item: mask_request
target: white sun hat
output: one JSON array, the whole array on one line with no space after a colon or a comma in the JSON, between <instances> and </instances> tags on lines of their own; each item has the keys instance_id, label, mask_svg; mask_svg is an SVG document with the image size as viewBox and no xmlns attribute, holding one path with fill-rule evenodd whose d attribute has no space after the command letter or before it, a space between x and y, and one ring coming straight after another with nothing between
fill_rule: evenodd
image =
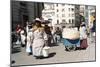
<instances>
[{"instance_id":1,"label":"white sun hat","mask_svg":"<svg viewBox=\"0 0 100 67\"><path fill-rule=\"evenodd\" d=\"M34 19L37 21L42 21L38 18Z\"/></svg>"}]
</instances>

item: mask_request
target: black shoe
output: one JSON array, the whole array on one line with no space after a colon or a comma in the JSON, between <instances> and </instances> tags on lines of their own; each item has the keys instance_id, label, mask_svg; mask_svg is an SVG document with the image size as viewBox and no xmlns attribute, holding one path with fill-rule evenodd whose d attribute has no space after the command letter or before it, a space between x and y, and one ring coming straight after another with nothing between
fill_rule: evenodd
<instances>
[{"instance_id":1,"label":"black shoe","mask_svg":"<svg viewBox=\"0 0 100 67\"><path fill-rule=\"evenodd\" d=\"M35 57L36 59L40 59L40 57L36 56Z\"/></svg>"},{"instance_id":2,"label":"black shoe","mask_svg":"<svg viewBox=\"0 0 100 67\"><path fill-rule=\"evenodd\" d=\"M35 55L36 59L43 59L43 57L41 56L36 56Z\"/></svg>"},{"instance_id":3,"label":"black shoe","mask_svg":"<svg viewBox=\"0 0 100 67\"><path fill-rule=\"evenodd\" d=\"M16 62L14 60L10 62L13 64Z\"/></svg>"},{"instance_id":4,"label":"black shoe","mask_svg":"<svg viewBox=\"0 0 100 67\"><path fill-rule=\"evenodd\" d=\"M20 45L23 47L25 47L25 44Z\"/></svg>"},{"instance_id":5,"label":"black shoe","mask_svg":"<svg viewBox=\"0 0 100 67\"><path fill-rule=\"evenodd\" d=\"M29 54L28 52L28 56L32 55L31 51Z\"/></svg>"}]
</instances>

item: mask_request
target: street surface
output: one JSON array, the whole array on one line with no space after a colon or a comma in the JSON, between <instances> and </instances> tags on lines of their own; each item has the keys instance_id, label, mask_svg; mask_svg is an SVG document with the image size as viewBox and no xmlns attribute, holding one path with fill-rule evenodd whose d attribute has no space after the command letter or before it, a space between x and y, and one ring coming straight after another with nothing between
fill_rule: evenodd
<instances>
[{"instance_id":1,"label":"street surface","mask_svg":"<svg viewBox=\"0 0 100 67\"><path fill-rule=\"evenodd\" d=\"M67 62L65 63L69 62L73 62L88 61L95 61L95 43L91 43L89 37L88 40L88 45L89 45L87 49L85 50L78 50L70 52L69 51L65 51L65 46L61 43L58 44L58 46L52 46L50 49L49 54L50 52L50 57L49 58L39 59L35 59L31 54L29 57L25 51L25 47L23 47L21 48L21 52L18 52L11 54L11 59L15 61L16 62L12 64L12 66L19 65L28 65L32 64L30 65L34 64L32 65L43 64L47 64L56 63L60 63Z\"/></svg>"}]
</instances>

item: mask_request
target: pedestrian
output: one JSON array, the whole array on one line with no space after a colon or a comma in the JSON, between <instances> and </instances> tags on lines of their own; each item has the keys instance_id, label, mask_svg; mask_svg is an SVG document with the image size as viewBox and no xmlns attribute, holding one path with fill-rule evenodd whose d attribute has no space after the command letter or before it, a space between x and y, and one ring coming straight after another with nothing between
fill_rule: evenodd
<instances>
[{"instance_id":1,"label":"pedestrian","mask_svg":"<svg viewBox=\"0 0 100 67\"><path fill-rule=\"evenodd\" d=\"M87 37L86 26L84 22L83 21L80 27L80 48L85 49L88 47L87 41Z\"/></svg>"},{"instance_id":2,"label":"pedestrian","mask_svg":"<svg viewBox=\"0 0 100 67\"><path fill-rule=\"evenodd\" d=\"M26 25L26 33L28 33L29 29L28 24L29 26L29 22L27 20Z\"/></svg>"},{"instance_id":3,"label":"pedestrian","mask_svg":"<svg viewBox=\"0 0 100 67\"><path fill-rule=\"evenodd\" d=\"M51 43L55 43L54 42L53 34L54 35L53 27L50 27L51 35Z\"/></svg>"},{"instance_id":4,"label":"pedestrian","mask_svg":"<svg viewBox=\"0 0 100 67\"><path fill-rule=\"evenodd\" d=\"M45 24L44 29L46 33L48 38L47 45L50 46L51 46L51 42L52 36L50 28L47 24L46 26Z\"/></svg>"},{"instance_id":5,"label":"pedestrian","mask_svg":"<svg viewBox=\"0 0 100 67\"><path fill-rule=\"evenodd\" d=\"M26 43L25 42L26 38L24 29L22 28L20 32L21 40L22 47L24 47Z\"/></svg>"},{"instance_id":6,"label":"pedestrian","mask_svg":"<svg viewBox=\"0 0 100 67\"><path fill-rule=\"evenodd\" d=\"M19 35L21 30L21 25L19 23L16 28L16 31Z\"/></svg>"},{"instance_id":7,"label":"pedestrian","mask_svg":"<svg viewBox=\"0 0 100 67\"><path fill-rule=\"evenodd\" d=\"M16 33L17 39L16 44L21 44L21 38L20 34L21 30L21 25L19 23L16 28Z\"/></svg>"},{"instance_id":8,"label":"pedestrian","mask_svg":"<svg viewBox=\"0 0 100 67\"><path fill-rule=\"evenodd\" d=\"M57 27L55 34L56 39L56 43L61 42L61 35L62 33L59 27Z\"/></svg>"},{"instance_id":9,"label":"pedestrian","mask_svg":"<svg viewBox=\"0 0 100 67\"><path fill-rule=\"evenodd\" d=\"M26 48L26 52L29 54L27 55L32 55L32 38L33 40L32 36L33 32L32 31L32 26L29 26L29 30L27 34L27 39Z\"/></svg>"},{"instance_id":10,"label":"pedestrian","mask_svg":"<svg viewBox=\"0 0 100 67\"><path fill-rule=\"evenodd\" d=\"M33 37L32 50L33 56L37 58L35 59L40 59L41 57L42 55L43 57L43 53L42 52L45 45L45 42L48 40L47 35L44 30L44 29L41 25L41 21L39 20L35 20L35 26L33 28L33 36L31 37Z\"/></svg>"},{"instance_id":11,"label":"pedestrian","mask_svg":"<svg viewBox=\"0 0 100 67\"><path fill-rule=\"evenodd\" d=\"M81 22L85 22L85 16L84 18L83 14L81 14L77 15L77 16L75 24L75 28L76 26L78 28L78 32L79 31L81 23Z\"/></svg>"},{"instance_id":12,"label":"pedestrian","mask_svg":"<svg viewBox=\"0 0 100 67\"><path fill-rule=\"evenodd\" d=\"M92 30L91 29L92 33L92 37L93 35L92 40L94 42L95 42L95 38L96 28L96 22L95 17L94 17Z\"/></svg>"}]
</instances>

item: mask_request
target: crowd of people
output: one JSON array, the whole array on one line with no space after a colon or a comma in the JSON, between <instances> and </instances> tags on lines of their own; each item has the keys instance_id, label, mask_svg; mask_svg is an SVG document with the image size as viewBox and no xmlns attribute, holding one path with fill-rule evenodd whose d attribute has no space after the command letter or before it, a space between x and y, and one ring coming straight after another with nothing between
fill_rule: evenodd
<instances>
[{"instance_id":1,"label":"crowd of people","mask_svg":"<svg viewBox=\"0 0 100 67\"><path fill-rule=\"evenodd\" d=\"M26 53L27 51L28 55L31 55L31 53L34 57L39 58L44 55L42 55L43 49L49 49L50 47L51 45L52 47L52 43L57 43L60 39L59 35L60 37L61 35L61 33L58 27L57 29L54 33L53 27L51 27L46 24L42 24L40 19L34 19L36 20L32 23L28 23L27 21L27 24L25 28L18 24L15 31L16 32L16 36L13 35L12 38L12 42L14 42L15 40L16 44L21 44L21 46L26 48ZM45 57L47 57L46 55Z\"/></svg>"},{"instance_id":2,"label":"crowd of people","mask_svg":"<svg viewBox=\"0 0 100 67\"><path fill-rule=\"evenodd\" d=\"M22 46L23 48L25 45L26 51L26 52L28 55L32 55L38 59L42 57L48 57L48 54L47 56L43 55L43 49L48 49L55 44L57 44L62 41L62 33L63 29L62 31L59 27L54 28L47 25L49 24L42 24L40 19L34 19L36 20L32 23L28 23L27 21L27 24L25 28L18 24L15 31L16 31L16 36L13 35L12 38L12 42L16 41L16 44L19 44L19 42ZM86 26L84 22L83 21L80 25L80 30L79 28L80 34L80 38L82 44L82 41L85 41L86 43L87 39L87 31ZM94 23L92 28L91 29L92 32L95 32L95 21L94 19ZM83 45L82 47L84 47Z\"/></svg>"}]
</instances>

